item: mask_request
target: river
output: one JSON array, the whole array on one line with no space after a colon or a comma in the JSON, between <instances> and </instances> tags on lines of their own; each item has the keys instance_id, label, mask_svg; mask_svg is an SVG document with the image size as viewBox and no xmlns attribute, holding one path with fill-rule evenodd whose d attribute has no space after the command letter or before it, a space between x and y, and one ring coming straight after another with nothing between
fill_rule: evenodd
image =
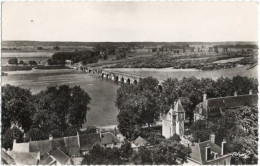
<instances>
[{"instance_id":1,"label":"river","mask_svg":"<svg viewBox=\"0 0 260 166\"><path fill-rule=\"evenodd\" d=\"M9 84L17 86L24 88L30 89L33 94L37 93L45 89L50 86L63 85L65 84L71 86L79 86L85 90L89 94L92 99L89 106L90 110L87 115L87 122L82 126L84 127L94 125L102 126L107 125L113 125L117 124L117 117L118 111L115 106L114 102L116 98L116 90L118 89L119 85L111 81L102 80L101 77L96 77L90 74L81 72L76 70L65 70L42 70L22 71L18 71L6 72L9 76L2 76L2 85Z\"/></svg>"},{"instance_id":2,"label":"river","mask_svg":"<svg viewBox=\"0 0 260 166\"><path fill-rule=\"evenodd\" d=\"M6 72L9 76L2 76L2 85L9 84L26 88L31 90L33 94L34 94L46 89L46 87L60 85L79 86L85 90L89 94L92 99L90 105L89 104L90 110L87 115L87 122L82 126L84 127L94 125L100 126L109 125L117 125L117 117L118 111L114 104L116 99L116 92L119 86L119 85L111 81L102 80L101 77L95 76L91 74L71 69L63 69L61 70L43 70L21 71L16 71ZM207 77L214 79L216 79L222 76L225 77L232 77L238 75L252 77L257 78L257 66L249 70L245 69L249 66L241 66L236 68L208 71L202 71L194 69L174 69L170 68L164 69L108 69L105 70L110 70L128 73L138 75L143 77L152 76L158 79L163 80L171 77L180 79L183 77L189 77L194 76L198 78Z\"/></svg>"}]
</instances>

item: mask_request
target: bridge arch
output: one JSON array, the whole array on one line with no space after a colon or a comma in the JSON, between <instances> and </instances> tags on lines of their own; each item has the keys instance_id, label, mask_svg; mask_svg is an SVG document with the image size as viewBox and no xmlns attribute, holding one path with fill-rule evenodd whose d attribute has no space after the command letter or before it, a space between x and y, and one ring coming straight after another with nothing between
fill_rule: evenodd
<instances>
[{"instance_id":1,"label":"bridge arch","mask_svg":"<svg viewBox=\"0 0 260 166\"><path fill-rule=\"evenodd\" d=\"M119 81L119 77L117 76L116 75L114 81L118 83Z\"/></svg>"},{"instance_id":2,"label":"bridge arch","mask_svg":"<svg viewBox=\"0 0 260 166\"><path fill-rule=\"evenodd\" d=\"M132 82L136 85L137 84L137 80L136 79Z\"/></svg>"},{"instance_id":3,"label":"bridge arch","mask_svg":"<svg viewBox=\"0 0 260 166\"><path fill-rule=\"evenodd\" d=\"M121 83L124 83L124 77L121 77L121 81L120 79Z\"/></svg>"},{"instance_id":4,"label":"bridge arch","mask_svg":"<svg viewBox=\"0 0 260 166\"><path fill-rule=\"evenodd\" d=\"M131 80L130 82L130 78L129 77L126 81L127 84L130 84Z\"/></svg>"}]
</instances>

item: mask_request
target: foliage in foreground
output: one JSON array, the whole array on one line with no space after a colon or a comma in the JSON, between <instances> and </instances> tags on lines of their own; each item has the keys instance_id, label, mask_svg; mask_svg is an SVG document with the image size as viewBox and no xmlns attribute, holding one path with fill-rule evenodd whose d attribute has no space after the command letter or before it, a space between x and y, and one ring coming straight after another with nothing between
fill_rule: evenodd
<instances>
[{"instance_id":1,"label":"foliage in foreground","mask_svg":"<svg viewBox=\"0 0 260 166\"><path fill-rule=\"evenodd\" d=\"M7 132L9 128L13 125L18 126L22 128L26 134L26 140L38 140L47 139L50 134L54 137L60 137L69 135L73 133L82 126L83 122L85 124L87 111L89 110L88 105L91 99L87 93L78 86L76 86L71 88L65 85L54 87L48 87L46 90L34 95L33 96L29 90L9 85L7 85L2 87L2 131L4 135L9 133L10 136L5 137L11 139L12 137L9 132ZM11 148L10 143L6 143L3 147ZM1 142L4 144L6 142Z\"/></svg>"},{"instance_id":2,"label":"foliage in foreground","mask_svg":"<svg viewBox=\"0 0 260 166\"><path fill-rule=\"evenodd\" d=\"M124 84L118 89L117 94L116 105L119 110L118 120L120 132L129 139L135 139L140 133L141 127L150 126L158 121L160 114L166 114L174 103L174 102L180 99L186 112L186 116L192 123L195 108L203 99L203 94L206 93L208 98L222 97L227 96L233 96L235 91L240 95L248 94L250 89L254 93L258 93L258 83L257 79L245 77L237 76L231 79L229 78L220 78L216 80L206 78L198 79L194 77L188 78L184 78L180 80L176 79L167 79L162 85L162 90L158 86L158 80L154 78L150 77L144 79L140 79L140 82L136 85L128 85Z\"/></svg>"},{"instance_id":3,"label":"foliage in foreground","mask_svg":"<svg viewBox=\"0 0 260 166\"><path fill-rule=\"evenodd\" d=\"M238 157L232 156L232 164L256 164L258 159L258 118L257 120L258 114L258 110L257 106L245 106L234 109L230 109L226 110L224 114L220 118L213 120L200 120L195 122L190 129L196 142L199 138L201 142L202 141L208 140L210 134L213 133L216 135L216 143L220 146L222 139L226 139L228 143L228 152L236 152L241 154L245 154L248 158L242 157L236 156Z\"/></svg>"},{"instance_id":4,"label":"foliage in foreground","mask_svg":"<svg viewBox=\"0 0 260 166\"><path fill-rule=\"evenodd\" d=\"M178 160L183 163L187 160L187 156L192 152L189 148L185 147L176 140L176 139L163 140L160 144L154 146L148 147L140 147L137 152L132 150L130 143L123 144L121 148L106 148L96 145L90 150L89 154L84 157L82 164L109 164L113 165L118 164L116 165L123 164L134 164L138 165L143 164L179 164Z\"/></svg>"}]
</instances>

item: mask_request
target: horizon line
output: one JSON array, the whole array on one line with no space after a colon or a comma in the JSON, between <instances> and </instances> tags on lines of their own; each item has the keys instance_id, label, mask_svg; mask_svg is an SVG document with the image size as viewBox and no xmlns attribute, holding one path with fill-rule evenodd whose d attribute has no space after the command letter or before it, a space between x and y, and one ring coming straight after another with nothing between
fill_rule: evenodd
<instances>
[{"instance_id":1,"label":"horizon line","mask_svg":"<svg viewBox=\"0 0 260 166\"><path fill-rule=\"evenodd\" d=\"M199 43L197 42L205 43L209 43L226 42L249 42L258 43L258 41L246 41L248 40L243 41L239 40L241 41L231 41L233 40L227 41L67 41L69 40L63 41L56 41L52 40L54 41L42 40L1 40L1 42L11 42L15 41L26 42L70 42L87 43L132 43L134 42L139 43L137 42L142 43L149 43L147 42L154 43Z\"/></svg>"}]
</instances>

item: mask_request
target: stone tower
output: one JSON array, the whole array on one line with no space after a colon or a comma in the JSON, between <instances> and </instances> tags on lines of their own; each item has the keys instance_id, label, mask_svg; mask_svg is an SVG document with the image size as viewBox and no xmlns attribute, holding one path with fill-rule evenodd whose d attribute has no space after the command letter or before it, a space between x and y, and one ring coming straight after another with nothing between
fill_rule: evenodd
<instances>
[{"instance_id":1,"label":"stone tower","mask_svg":"<svg viewBox=\"0 0 260 166\"><path fill-rule=\"evenodd\" d=\"M162 135L166 138L167 138L171 137L174 133L178 134L179 136L183 136L184 134L184 126L185 116L185 112L181 103L180 98L178 101L174 103L174 108L171 108L167 114L163 117L162 124Z\"/></svg>"},{"instance_id":2,"label":"stone tower","mask_svg":"<svg viewBox=\"0 0 260 166\"><path fill-rule=\"evenodd\" d=\"M185 112L181 103L180 98L175 105L175 108L174 106L176 113L175 112L176 116L176 134L180 135L178 136L183 136L184 134L184 126L185 116Z\"/></svg>"}]
</instances>

